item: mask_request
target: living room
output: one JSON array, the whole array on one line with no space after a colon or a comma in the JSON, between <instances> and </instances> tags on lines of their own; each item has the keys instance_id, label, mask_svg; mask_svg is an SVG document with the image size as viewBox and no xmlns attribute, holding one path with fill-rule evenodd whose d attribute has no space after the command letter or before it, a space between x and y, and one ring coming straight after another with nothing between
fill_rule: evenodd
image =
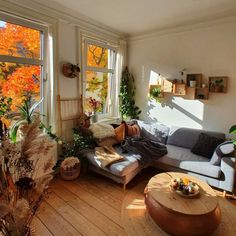
<instances>
[{"instance_id":1,"label":"living room","mask_svg":"<svg viewBox=\"0 0 236 236\"><path fill-rule=\"evenodd\" d=\"M54 139L53 144L45 144L45 150L51 150L48 156L53 157L55 161L62 152L60 142L72 141L73 128L77 126L82 111L88 115L92 124L93 114L89 108L89 100L97 91L92 89L91 82L95 77L97 86L105 79L110 82L103 86L107 89L106 99L96 100L101 106L96 115L97 123L114 124L114 132L123 120L119 111L121 77L126 66L134 79L135 87L135 104L141 112L138 119L141 134L147 131L155 135L156 130L160 131L158 138L167 138L161 143L166 146L169 155L192 155L191 149L198 139L199 132L226 140L234 139L235 131L235 104L236 70L234 65L236 54L234 45L236 37L236 2L232 0L183 0L176 2L170 0L130 1L104 1L46 0L0 0L0 29L6 28L6 23L22 26L36 31L20 37L25 38L32 36L27 45L33 49L32 42L40 35L39 44L32 50L37 51L41 56L16 56L9 46L12 38L17 41L17 37L1 38L0 48L1 66L5 63L35 66L39 69L40 86L36 85L39 97L44 98L40 103L41 121L48 127L47 131ZM49 189L43 193L44 200L37 201L37 212L31 209L32 221L30 227L39 235L208 235L214 231L213 235L236 235L234 223L236 219L234 194L235 176L235 154L227 153L228 157L216 158L215 149L209 158L191 159L191 163L178 163L170 169L165 169L177 161L161 157L157 163L146 168L141 167L130 157L119 152L119 157L123 155L129 160L121 179L117 174L120 167L118 162L106 169L91 165L91 171L81 169L75 181L63 181L59 174L52 180ZM179 185L179 180L189 178L188 183L192 181L201 188L192 198L175 195L171 192L171 196L179 200L179 209L166 201L162 202L170 188L162 190L156 188L152 181L155 176L160 177L154 181L166 181L170 184ZM105 50L107 54L108 66L95 66L89 63L89 55L94 52L93 45ZM179 216L177 224L182 224L182 232L175 227L169 227L172 223L173 217L157 207L166 204L177 214L181 212L191 216L184 219ZM6 75L13 79L11 68L6 71L1 68L0 86L6 94L15 94L17 90L6 93L7 89L13 88L14 81L4 86ZM0 212L0 230L3 235L12 235L15 228L7 225ZM191 215L198 215L201 210L204 217L197 219L199 225L192 225ZM216 92L211 86L218 82L223 83L221 91ZM185 208L186 201L199 201L193 207ZM158 88L158 97L151 97L152 88ZM151 210L156 207L164 222ZM103 63L102 59L93 54L95 62ZM212 218L204 218L211 209ZM204 222L212 223L212 227L205 227ZM191 86L191 80L196 80L197 85ZM170 179L168 173L178 173ZM126 122L124 129L132 125ZM174 127L182 127L177 133ZM27 235L23 226L22 235ZM164 195L156 195L157 190ZM201 232L200 228L205 228L206 232ZM3 52L4 47L8 49L7 53ZM155 124L151 128L146 124ZM147 191L144 199L143 190ZM196 228L200 231L192 233ZM0 194L5 189L1 187ZM152 205L154 200L157 204Z\"/></svg>"}]
</instances>

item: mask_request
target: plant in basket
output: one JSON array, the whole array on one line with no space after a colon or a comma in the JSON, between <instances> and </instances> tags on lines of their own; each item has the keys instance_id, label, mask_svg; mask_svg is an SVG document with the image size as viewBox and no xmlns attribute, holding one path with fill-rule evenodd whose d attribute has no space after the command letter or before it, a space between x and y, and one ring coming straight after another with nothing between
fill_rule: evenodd
<instances>
[{"instance_id":1,"label":"plant in basket","mask_svg":"<svg viewBox=\"0 0 236 236\"><path fill-rule=\"evenodd\" d=\"M77 179L80 173L80 162L78 158L76 157L70 156L72 157L68 157L63 160L60 167L60 172L62 179L67 180L72 180Z\"/></svg>"}]
</instances>

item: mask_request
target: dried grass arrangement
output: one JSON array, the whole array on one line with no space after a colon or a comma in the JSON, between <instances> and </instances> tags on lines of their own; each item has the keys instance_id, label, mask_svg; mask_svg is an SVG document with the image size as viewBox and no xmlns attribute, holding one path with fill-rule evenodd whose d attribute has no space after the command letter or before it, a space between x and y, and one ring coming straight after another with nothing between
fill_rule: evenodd
<instances>
[{"instance_id":1,"label":"dried grass arrangement","mask_svg":"<svg viewBox=\"0 0 236 236\"><path fill-rule=\"evenodd\" d=\"M30 223L46 193L49 183L53 177L52 174L55 163L53 156L49 154L50 151L53 146L51 140L47 135L43 135L41 130L39 128L40 120L38 116L32 123L23 126L24 136L20 142L12 143L6 135L0 143L1 147L0 152L0 235L9 236L18 236L29 235L32 233L30 229Z\"/></svg>"}]
</instances>

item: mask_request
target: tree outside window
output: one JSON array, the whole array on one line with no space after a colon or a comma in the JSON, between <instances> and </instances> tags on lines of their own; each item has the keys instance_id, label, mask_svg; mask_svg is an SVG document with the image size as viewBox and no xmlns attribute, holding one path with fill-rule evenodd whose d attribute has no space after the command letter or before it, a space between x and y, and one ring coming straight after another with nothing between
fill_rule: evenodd
<instances>
[{"instance_id":1,"label":"tree outside window","mask_svg":"<svg viewBox=\"0 0 236 236\"><path fill-rule=\"evenodd\" d=\"M116 55L115 51L104 46L97 45L96 43L92 43L88 42L86 44L85 51L86 57L85 74L84 72L85 78L84 111L89 114L94 112L89 101L92 99L94 99L99 102L100 106L97 108L96 113L105 114L110 113L110 104L112 87L114 84L113 78L115 66L115 55Z\"/></svg>"},{"instance_id":2,"label":"tree outside window","mask_svg":"<svg viewBox=\"0 0 236 236\"><path fill-rule=\"evenodd\" d=\"M17 106L21 105L25 98L30 95L34 100L39 100L41 87L41 77L43 65L42 54L42 44L43 32L39 30L24 26L0 20L0 93L1 101L11 101L6 104L8 107L8 111L17 111ZM4 116L3 111L0 114L2 120ZM1 106L6 108L2 103Z\"/></svg>"}]
</instances>

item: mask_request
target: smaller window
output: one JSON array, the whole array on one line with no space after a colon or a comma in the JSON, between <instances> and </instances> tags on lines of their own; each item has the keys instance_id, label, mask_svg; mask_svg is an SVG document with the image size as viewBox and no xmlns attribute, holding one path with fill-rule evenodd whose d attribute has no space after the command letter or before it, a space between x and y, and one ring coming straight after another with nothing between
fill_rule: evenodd
<instances>
[{"instance_id":1,"label":"smaller window","mask_svg":"<svg viewBox=\"0 0 236 236\"><path fill-rule=\"evenodd\" d=\"M84 111L89 114L97 113L98 114L107 116L112 115L112 103L111 101L115 91L115 68L116 52L115 50L100 44L96 44L96 42L91 42L85 41L85 50L84 55L86 55L86 59L84 69ZM91 100L95 101L97 106L93 107L91 104Z\"/></svg>"}]
</instances>

